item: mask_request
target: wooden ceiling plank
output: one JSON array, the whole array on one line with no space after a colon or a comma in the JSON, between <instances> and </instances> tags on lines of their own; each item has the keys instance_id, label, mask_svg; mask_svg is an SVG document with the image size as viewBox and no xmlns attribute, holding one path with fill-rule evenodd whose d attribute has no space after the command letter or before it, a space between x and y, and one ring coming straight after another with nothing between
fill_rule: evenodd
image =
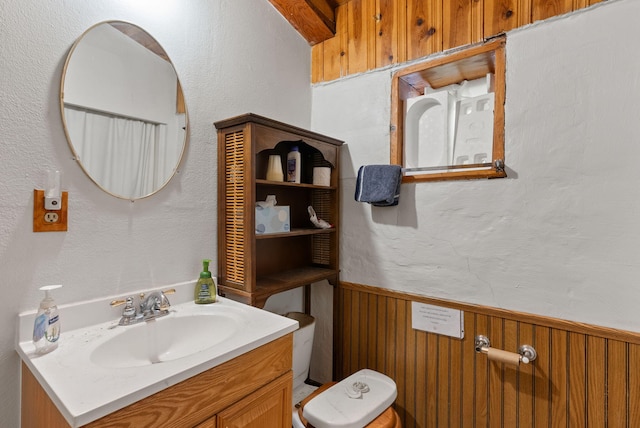
<instances>
[{"instance_id":1,"label":"wooden ceiling plank","mask_svg":"<svg viewBox=\"0 0 640 428\"><path fill-rule=\"evenodd\" d=\"M312 46L334 37L336 31L335 8L335 2L332 0L268 0L281 14L308 42Z\"/></svg>"}]
</instances>

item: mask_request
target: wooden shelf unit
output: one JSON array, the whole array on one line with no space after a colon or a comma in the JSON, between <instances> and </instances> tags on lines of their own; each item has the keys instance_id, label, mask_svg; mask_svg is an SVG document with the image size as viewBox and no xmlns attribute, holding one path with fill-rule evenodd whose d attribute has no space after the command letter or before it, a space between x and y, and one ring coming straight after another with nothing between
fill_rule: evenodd
<instances>
[{"instance_id":1,"label":"wooden shelf unit","mask_svg":"<svg viewBox=\"0 0 640 428\"><path fill-rule=\"evenodd\" d=\"M327 279L333 285L337 285L339 270L339 154L342 141L250 113L215 123L218 133L218 272L219 292L251 305L262 307L270 295ZM278 206L290 206L290 232L257 234L255 226L255 202L265 200L268 195L275 195ZM285 167L287 154L293 146L299 146L302 158L301 183L276 182L265 180L269 155L279 154ZM321 186L312 184L313 166L331 166L330 186ZM334 226L330 229L317 229L311 224L307 208L311 204L318 216Z\"/></svg>"}]
</instances>

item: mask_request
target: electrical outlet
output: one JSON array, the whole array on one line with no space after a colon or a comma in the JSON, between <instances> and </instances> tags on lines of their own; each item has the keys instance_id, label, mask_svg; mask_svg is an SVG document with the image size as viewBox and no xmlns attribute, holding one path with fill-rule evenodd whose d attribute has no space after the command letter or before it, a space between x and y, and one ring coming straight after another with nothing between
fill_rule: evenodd
<instances>
[{"instance_id":1,"label":"electrical outlet","mask_svg":"<svg viewBox=\"0 0 640 428\"><path fill-rule=\"evenodd\" d=\"M56 223L59 219L58 213L49 211L50 212L46 212L44 216L44 221L47 223Z\"/></svg>"},{"instance_id":2,"label":"electrical outlet","mask_svg":"<svg viewBox=\"0 0 640 428\"><path fill-rule=\"evenodd\" d=\"M67 231L67 216L68 192L62 192L61 199L60 210L48 210L44 208L44 190L34 189L34 200L33 223L33 232L44 232Z\"/></svg>"}]
</instances>

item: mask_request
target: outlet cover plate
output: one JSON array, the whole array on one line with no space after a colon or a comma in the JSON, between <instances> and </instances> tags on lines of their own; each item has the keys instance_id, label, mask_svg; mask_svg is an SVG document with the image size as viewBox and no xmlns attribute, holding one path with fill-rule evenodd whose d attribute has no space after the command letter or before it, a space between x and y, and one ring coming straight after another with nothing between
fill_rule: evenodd
<instances>
[{"instance_id":1,"label":"outlet cover plate","mask_svg":"<svg viewBox=\"0 0 640 428\"><path fill-rule=\"evenodd\" d=\"M44 190L34 189L34 199L33 222L33 232L44 232L67 231L67 216L68 196L68 192L62 192L61 210L46 210L44 207ZM44 219L47 213L56 213L59 219L55 222L48 222Z\"/></svg>"}]
</instances>

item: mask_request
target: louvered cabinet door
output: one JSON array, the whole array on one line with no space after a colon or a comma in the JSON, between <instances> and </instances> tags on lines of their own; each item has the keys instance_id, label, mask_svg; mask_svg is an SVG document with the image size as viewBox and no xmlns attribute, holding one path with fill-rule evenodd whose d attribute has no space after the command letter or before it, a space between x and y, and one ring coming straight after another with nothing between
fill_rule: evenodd
<instances>
[{"instance_id":1,"label":"louvered cabinet door","mask_svg":"<svg viewBox=\"0 0 640 428\"><path fill-rule=\"evenodd\" d=\"M223 174L219 181L219 210L218 228L219 240L218 256L219 262L218 273L220 282L225 285L249 293L254 291L255 283L252 279L251 264L251 258L252 246L250 225L254 218L252 210L246 208L247 203L252 199L251 188L251 159L248 155L251 151L251 129L247 126L233 128L219 134L219 165L218 174Z\"/></svg>"}]
</instances>

